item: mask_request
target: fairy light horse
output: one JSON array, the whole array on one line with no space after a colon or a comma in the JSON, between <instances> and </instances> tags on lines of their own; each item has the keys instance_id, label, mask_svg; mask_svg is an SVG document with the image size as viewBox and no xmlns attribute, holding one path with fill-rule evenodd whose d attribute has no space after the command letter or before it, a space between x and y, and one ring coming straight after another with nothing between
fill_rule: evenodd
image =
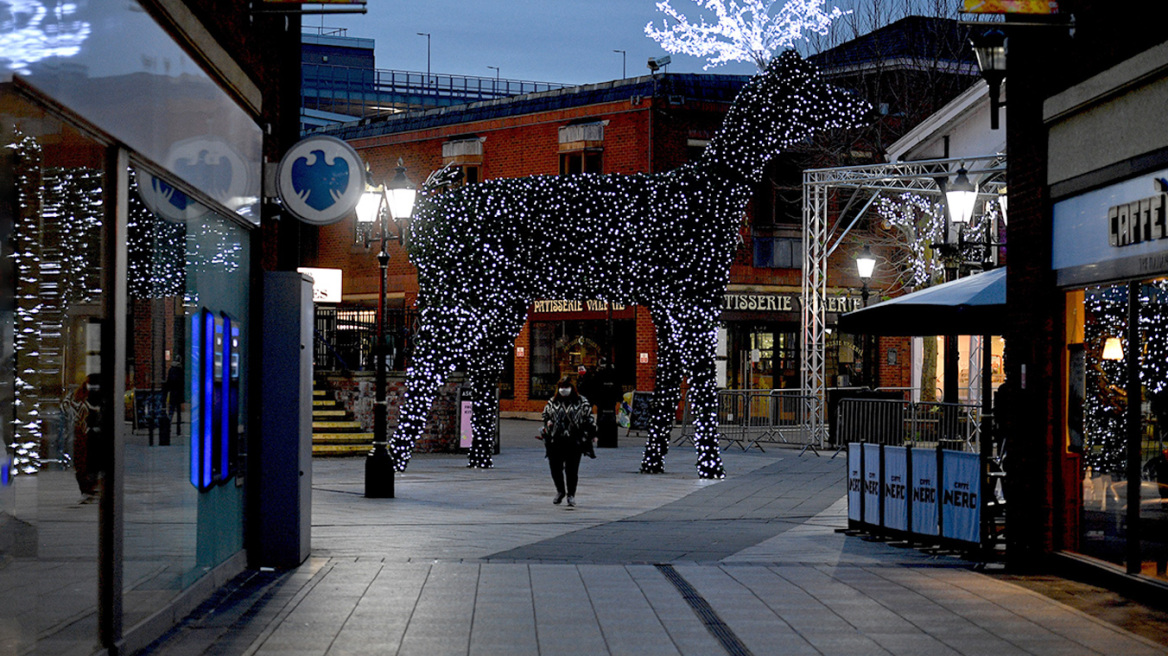
<instances>
[{"instance_id":1,"label":"fairy light horse","mask_svg":"<svg viewBox=\"0 0 1168 656\"><path fill-rule=\"evenodd\" d=\"M472 395L472 441L468 467L490 467L496 387L506 354L522 327L530 304L541 298L597 299L644 306L650 311L657 338L656 391L641 468L644 473L662 473L682 378L688 378L700 478L724 477L716 426L715 327L746 205L768 161L785 148L823 129L855 127L869 108L867 103L820 80L813 65L787 50L742 89L701 159L671 171L657 174L590 174L493 179L440 194L426 193L411 225L409 252L418 270L420 328L407 378L407 391L392 446L397 470L404 470L440 384L456 369L469 372Z\"/></svg>"}]
</instances>

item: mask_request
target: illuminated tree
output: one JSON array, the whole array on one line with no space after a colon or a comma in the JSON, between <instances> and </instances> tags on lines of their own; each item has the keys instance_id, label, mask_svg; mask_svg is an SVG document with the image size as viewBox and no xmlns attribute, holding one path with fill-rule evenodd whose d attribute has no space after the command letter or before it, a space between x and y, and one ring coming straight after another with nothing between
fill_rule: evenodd
<instances>
[{"instance_id":1,"label":"illuminated tree","mask_svg":"<svg viewBox=\"0 0 1168 656\"><path fill-rule=\"evenodd\" d=\"M787 0L775 14L770 13L776 0L693 0L704 10L713 14L717 21L693 23L670 5L670 0L664 0L656 4L658 10L674 21L672 26L664 19L662 29L656 29L651 22L644 27L646 35L658 42L667 52L685 54L707 59L706 69L733 61L754 62L760 71L766 69L774 52L786 49L807 38L807 32L826 34L832 21L844 14L838 9L823 11L824 0Z\"/></svg>"},{"instance_id":2,"label":"illuminated tree","mask_svg":"<svg viewBox=\"0 0 1168 656\"><path fill-rule=\"evenodd\" d=\"M418 270L420 329L407 379L407 391L393 445L396 468L404 470L439 385L457 368L470 373L473 398L471 467L490 467L496 382L506 354L525 321L528 307L539 298L596 299L648 307L656 330L658 354L654 403L641 471L662 472L682 378L689 378L699 475L704 478L724 477L716 427L715 328L746 205L770 158L822 129L854 127L870 108L865 102L818 79L814 67L789 50L743 88L700 160L661 174L544 176L492 180L438 194L426 189L411 226L409 252Z\"/></svg>"}]
</instances>

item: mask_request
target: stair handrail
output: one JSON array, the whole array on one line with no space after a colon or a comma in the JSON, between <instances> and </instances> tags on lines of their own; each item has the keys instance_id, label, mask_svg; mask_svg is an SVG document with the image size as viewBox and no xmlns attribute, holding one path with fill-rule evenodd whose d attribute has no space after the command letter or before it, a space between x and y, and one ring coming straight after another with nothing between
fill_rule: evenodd
<instances>
[{"instance_id":1,"label":"stair handrail","mask_svg":"<svg viewBox=\"0 0 1168 656\"><path fill-rule=\"evenodd\" d=\"M343 371L353 371L353 370L336 350L331 343L323 337L318 329L314 328L314 337L327 347L327 348L341 365Z\"/></svg>"}]
</instances>

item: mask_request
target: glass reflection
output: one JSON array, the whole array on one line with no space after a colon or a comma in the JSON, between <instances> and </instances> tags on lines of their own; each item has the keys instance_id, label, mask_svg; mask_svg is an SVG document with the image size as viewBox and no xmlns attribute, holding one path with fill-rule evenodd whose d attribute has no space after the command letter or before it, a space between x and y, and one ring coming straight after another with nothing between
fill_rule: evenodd
<instances>
[{"instance_id":1,"label":"glass reflection","mask_svg":"<svg viewBox=\"0 0 1168 656\"><path fill-rule=\"evenodd\" d=\"M21 80L161 166L248 221L257 224L262 152L262 132L248 114L171 38L137 2L111 2L99 0L46 3L36 0L0 0L0 71L0 82L15 74ZM19 50L27 41L36 41L30 49Z\"/></svg>"},{"instance_id":2,"label":"glass reflection","mask_svg":"<svg viewBox=\"0 0 1168 656\"><path fill-rule=\"evenodd\" d=\"M1168 278L1141 283L1137 296L1140 340L1133 350L1127 342L1128 304L1127 285L1089 288L1082 293L1084 382L1082 400L1084 451L1082 553L1125 566L1128 540L1138 534L1142 574L1168 579L1168 393ZM1129 483L1126 470L1128 439L1128 408L1131 403L1139 404L1139 524L1137 533L1127 522ZM1139 357L1140 397L1131 400L1126 390L1128 357ZM1110 340L1114 346L1109 352L1105 346Z\"/></svg>"},{"instance_id":3,"label":"glass reflection","mask_svg":"<svg viewBox=\"0 0 1168 656\"><path fill-rule=\"evenodd\" d=\"M104 319L103 260L104 149L0 86L0 152L6 160L0 168L0 261L5 269L0 279L0 410L7 468L0 487L0 586L9 602L0 604L0 650L56 654L92 653L97 643L97 523L110 442L102 430L102 415L109 406L101 356L101 332Z\"/></svg>"},{"instance_id":4,"label":"glass reflection","mask_svg":"<svg viewBox=\"0 0 1168 656\"><path fill-rule=\"evenodd\" d=\"M125 501L124 622L129 627L144 619L242 546L242 490L231 480L201 493L190 481L192 424L191 376L197 376L198 359L191 356L198 340L191 336L191 318L209 310L242 322L247 319L247 231L195 202L170 183L137 166L131 172L127 249L130 323L127 333L127 395L123 419L125 436ZM241 425L243 410L238 407L233 420ZM246 348L240 348L242 362L246 362Z\"/></svg>"}]
</instances>

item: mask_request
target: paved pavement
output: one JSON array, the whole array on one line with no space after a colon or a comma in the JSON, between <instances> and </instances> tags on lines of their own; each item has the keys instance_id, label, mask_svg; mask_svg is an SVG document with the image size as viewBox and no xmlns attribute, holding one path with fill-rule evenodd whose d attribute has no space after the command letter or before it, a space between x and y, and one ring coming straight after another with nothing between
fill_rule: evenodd
<instances>
[{"instance_id":1,"label":"paved pavement","mask_svg":"<svg viewBox=\"0 0 1168 656\"><path fill-rule=\"evenodd\" d=\"M1168 654L1168 616L1098 589L1048 577L1035 581L975 571L970 561L846 535L836 530L846 525L843 458L803 456L788 448L724 452L728 478L714 482L697 480L692 447L678 445L669 453L665 475L639 475L641 439L622 437L620 448L598 450L598 459L583 462L576 509L550 503L554 492L532 421L503 420L501 451L492 470L467 470L464 456L417 455L397 479L395 500L363 498L363 459L314 460L312 557L293 572L247 572L189 616L185 622L146 651L156 656L219 655L270 656L561 654L709 655L1012 654Z\"/></svg>"}]
</instances>

